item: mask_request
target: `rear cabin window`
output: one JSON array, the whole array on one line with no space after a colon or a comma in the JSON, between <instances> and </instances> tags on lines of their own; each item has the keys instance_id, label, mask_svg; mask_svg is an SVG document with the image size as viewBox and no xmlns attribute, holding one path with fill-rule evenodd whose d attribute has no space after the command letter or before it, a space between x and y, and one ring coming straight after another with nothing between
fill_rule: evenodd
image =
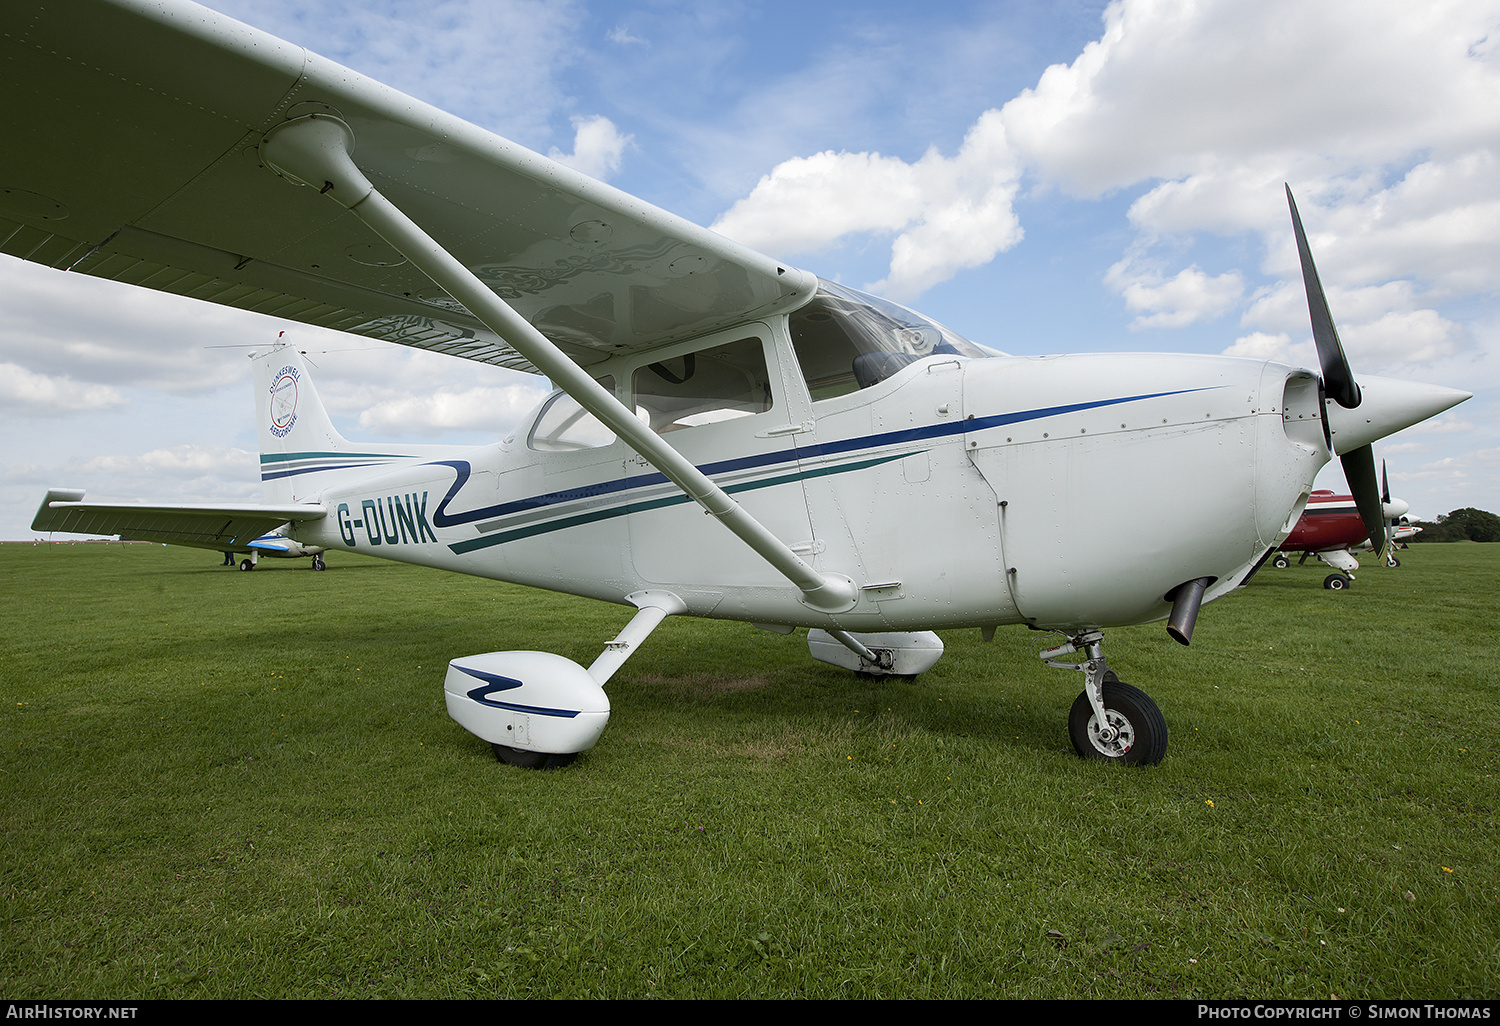
<instances>
[{"instance_id":1,"label":"rear cabin window","mask_svg":"<svg viewBox=\"0 0 1500 1026\"><path fill-rule=\"evenodd\" d=\"M534 450L548 452L561 452L598 448L612 444L615 439L614 433L581 407L576 400L566 393L559 393L551 399L537 419L528 440L529 447ZM598 380L600 385L610 392L614 391L614 378L609 376Z\"/></svg>"},{"instance_id":2,"label":"rear cabin window","mask_svg":"<svg viewBox=\"0 0 1500 1026\"><path fill-rule=\"evenodd\" d=\"M756 336L712 348L672 357L637 368L631 380L637 416L647 419L650 427L661 433L758 414L772 409L772 395L762 341Z\"/></svg>"}]
</instances>

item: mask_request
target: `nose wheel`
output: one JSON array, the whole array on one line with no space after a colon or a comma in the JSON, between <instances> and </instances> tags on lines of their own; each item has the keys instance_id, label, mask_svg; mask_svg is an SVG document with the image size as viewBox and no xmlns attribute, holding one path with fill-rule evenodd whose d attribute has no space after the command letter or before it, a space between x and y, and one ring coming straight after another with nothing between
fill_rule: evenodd
<instances>
[{"instance_id":1,"label":"nose wheel","mask_svg":"<svg viewBox=\"0 0 1500 1026\"><path fill-rule=\"evenodd\" d=\"M1160 762L1166 753L1168 735L1166 723L1158 705L1141 690L1114 678L1103 683L1104 722L1100 721L1087 692L1081 693L1073 704L1069 717L1069 733L1075 749L1083 758L1129 765L1153 765Z\"/></svg>"},{"instance_id":2,"label":"nose wheel","mask_svg":"<svg viewBox=\"0 0 1500 1026\"><path fill-rule=\"evenodd\" d=\"M1166 755L1168 732L1164 717L1155 702L1141 690L1120 680L1107 666L1102 651L1102 633L1090 631L1071 638L1066 644L1041 652L1041 658L1051 667L1081 671L1085 674L1085 688L1072 705L1069 716L1069 735L1075 749L1082 758L1127 765L1155 765ZM1080 662L1064 661L1063 656L1082 652L1086 658Z\"/></svg>"}]
</instances>

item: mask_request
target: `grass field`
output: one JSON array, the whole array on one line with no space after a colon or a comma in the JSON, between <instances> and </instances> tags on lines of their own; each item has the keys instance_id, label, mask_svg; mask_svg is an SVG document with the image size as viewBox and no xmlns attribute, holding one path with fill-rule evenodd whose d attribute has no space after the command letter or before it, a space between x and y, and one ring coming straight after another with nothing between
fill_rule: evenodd
<instances>
[{"instance_id":1,"label":"grass field","mask_svg":"<svg viewBox=\"0 0 1500 1026\"><path fill-rule=\"evenodd\" d=\"M1347 593L1323 591L1321 568L1265 569L1250 587L1205 608L1190 651L1168 640L1161 624L1107 633L1110 664L1160 702L1173 735L1166 762L1143 771L1085 763L1073 755L1064 724L1082 675L1044 668L1034 654L1053 637L1011 627L984 645L977 630L945 632L946 657L918 682L877 684L809 659L803 634L784 638L745 625L669 619L610 683L613 718L599 745L565 770L538 773L504 766L445 714L441 678L450 657L509 648L555 650L587 665L629 616L623 608L335 553L323 574L271 559L252 575L217 568L215 553L140 545L0 546L0 684L4 695L0 992L11 998L382 997L1094 997L1493 998L1500 994L1500 862L1496 847L1500 545L1414 545L1396 571L1369 566Z\"/></svg>"}]
</instances>

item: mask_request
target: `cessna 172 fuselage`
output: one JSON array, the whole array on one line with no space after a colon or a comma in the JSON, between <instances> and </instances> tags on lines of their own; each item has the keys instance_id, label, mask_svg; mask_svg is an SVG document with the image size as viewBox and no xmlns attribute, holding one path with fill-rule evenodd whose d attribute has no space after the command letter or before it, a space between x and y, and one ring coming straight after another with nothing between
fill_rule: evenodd
<instances>
[{"instance_id":1,"label":"cessna 172 fuselage","mask_svg":"<svg viewBox=\"0 0 1500 1026\"><path fill-rule=\"evenodd\" d=\"M1258 361L1164 354L997 358L911 311L827 283L691 225L289 44L187 3L96 0L84 19L35 4L2 43L10 136L29 143L0 157L0 250L38 261L546 375L559 388L507 440L472 451L354 446L333 431L290 348L256 357L265 504L207 509L155 507L118 529L222 549L224 537L276 529L305 547L344 549L633 605L637 614L589 668L543 652L492 653L452 660L446 684L449 713L511 761L548 765L593 745L609 715L603 685L666 615L736 619L784 630L806 627L814 656L865 673L919 674L942 654L934 628L1026 624L1064 635L1043 659L1085 674L1069 727L1081 755L1153 763L1166 752L1167 728L1153 702L1107 670L1102 629L1160 619L1186 644L1201 605L1243 584L1292 529L1318 470L1337 450L1358 496L1373 477L1369 443L1461 401L1465 392L1353 375L1340 347L1294 210L1321 370ZM41 530L106 524L105 508L56 491L37 514ZM1156 525L1146 546L1135 526L1144 516Z\"/></svg>"}]
</instances>

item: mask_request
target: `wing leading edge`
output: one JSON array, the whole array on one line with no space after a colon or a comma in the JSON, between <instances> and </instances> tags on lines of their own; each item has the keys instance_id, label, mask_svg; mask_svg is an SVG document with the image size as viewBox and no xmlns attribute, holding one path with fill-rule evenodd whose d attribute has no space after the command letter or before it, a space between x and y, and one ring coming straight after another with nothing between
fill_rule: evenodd
<instances>
[{"instance_id":1,"label":"wing leading edge","mask_svg":"<svg viewBox=\"0 0 1500 1026\"><path fill-rule=\"evenodd\" d=\"M321 504L249 504L237 505L82 503L84 491L73 489L53 489L48 491L31 525L34 531L119 536L126 539L169 543L223 551L249 549L257 539L289 523L312 521L327 516L327 507Z\"/></svg>"},{"instance_id":2,"label":"wing leading edge","mask_svg":"<svg viewBox=\"0 0 1500 1026\"><path fill-rule=\"evenodd\" d=\"M7 99L8 144L0 150L0 250L32 261L517 369L534 370L498 336L355 218L343 216L311 190L290 189L263 165L257 147L270 128L309 113L332 114L354 129L359 165L384 194L414 217L485 284L579 364L687 338L798 305L812 295L815 279L282 40L182 0L81 0L65 5L24 4L9 14L0 42L0 87Z\"/></svg>"}]
</instances>

